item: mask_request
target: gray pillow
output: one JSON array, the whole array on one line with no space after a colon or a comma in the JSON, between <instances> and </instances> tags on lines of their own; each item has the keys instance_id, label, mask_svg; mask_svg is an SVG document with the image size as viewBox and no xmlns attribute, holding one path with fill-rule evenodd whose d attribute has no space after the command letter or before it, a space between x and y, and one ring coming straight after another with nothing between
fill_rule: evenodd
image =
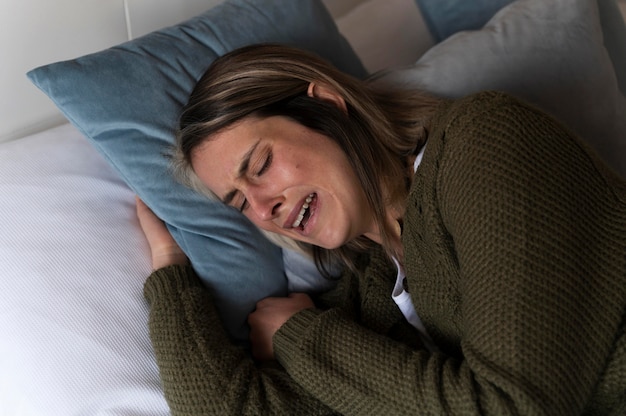
<instances>
[{"instance_id":1,"label":"gray pillow","mask_svg":"<svg viewBox=\"0 0 626 416\"><path fill-rule=\"evenodd\" d=\"M533 103L568 125L591 145L607 163L626 178L626 100L619 90L615 71L603 42L603 34L596 0L518 0L503 8L480 30L458 32L432 48L413 65L379 74L380 81L422 88L447 97L457 97L488 89L505 91Z\"/></svg>"}]
</instances>

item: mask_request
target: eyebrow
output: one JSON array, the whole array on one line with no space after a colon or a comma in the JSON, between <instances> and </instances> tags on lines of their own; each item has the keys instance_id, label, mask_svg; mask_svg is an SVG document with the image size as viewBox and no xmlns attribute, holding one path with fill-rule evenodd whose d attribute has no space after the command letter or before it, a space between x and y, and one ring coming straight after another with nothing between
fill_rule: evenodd
<instances>
[{"instance_id":1,"label":"eyebrow","mask_svg":"<svg viewBox=\"0 0 626 416\"><path fill-rule=\"evenodd\" d=\"M252 155L260 143L260 138L251 146L249 150L245 153L239 166L237 178L241 178L243 176L247 173ZM222 198L222 202L227 205L230 204L238 191L236 190L231 190Z\"/></svg>"}]
</instances>

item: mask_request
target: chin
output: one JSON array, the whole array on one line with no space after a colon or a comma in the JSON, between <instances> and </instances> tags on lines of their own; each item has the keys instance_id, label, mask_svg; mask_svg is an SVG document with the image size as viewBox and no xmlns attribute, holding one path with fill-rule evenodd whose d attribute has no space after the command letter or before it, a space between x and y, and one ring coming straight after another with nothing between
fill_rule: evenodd
<instances>
[{"instance_id":1,"label":"chin","mask_svg":"<svg viewBox=\"0 0 626 416\"><path fill-rule=\"evenodd\" d=\"M349 239L341 238L336 237L336 238L331 239L321 242L317 243L313 243L320 247L328 250L332 250L337 249L343 246L349 242L350 241Z\"/></svg>"},{"instance_id":2,"label":"chin","mask_svg":"<svg viewBox=\"0 0 626 416\"><path fill-rule=\"evenodd\" d=\"M344 244L317 244L317 246L327 250L334 250L339 248Z\"/></svg>"}]
</instances>

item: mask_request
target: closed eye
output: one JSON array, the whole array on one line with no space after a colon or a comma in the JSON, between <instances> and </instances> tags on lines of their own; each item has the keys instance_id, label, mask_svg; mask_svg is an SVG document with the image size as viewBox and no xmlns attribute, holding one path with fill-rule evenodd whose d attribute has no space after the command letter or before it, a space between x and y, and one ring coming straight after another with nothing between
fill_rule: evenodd
<instances>
[{"instance_id":1,"label":"closed eye","mask_svg":"<svg viewBox=\"0 0 626 416\"><path fill-rule=\"evenodd\" d=\"M229 201L228 205L242 212L250 205L244 195L240 192L239 191L235 191L230 202Z\"/></svg>"},{"instance_id":2,"label":"closed eye","mask_svg":"<svg viewBox=\"0 0 626 416\"><path fill-rule=\"evenodd\" d=\"M267 171L267 169L271 166L273 155L271 151L268 153L264 162L260 169L258 171L256 175L259 176L260 176Z\"/></svg>"}]
</instances>

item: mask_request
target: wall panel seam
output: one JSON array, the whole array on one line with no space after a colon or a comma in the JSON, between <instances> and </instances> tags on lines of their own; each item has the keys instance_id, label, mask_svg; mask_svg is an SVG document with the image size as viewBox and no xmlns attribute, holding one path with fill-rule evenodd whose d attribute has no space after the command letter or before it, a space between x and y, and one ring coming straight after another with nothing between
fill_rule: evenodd
<instances>
[{"instance_id":1,"label":"wall panel seam","mask_svg":"<svg viewBox=\"0 0 626 416\"><path fill-rule=\"evenodd\" d=\"M130 0L123 0L125 18L127 34L127 38L129 41L133 39L132 28L130 12L130 10L128 2Z\"/></svg>"}]
</instances>

